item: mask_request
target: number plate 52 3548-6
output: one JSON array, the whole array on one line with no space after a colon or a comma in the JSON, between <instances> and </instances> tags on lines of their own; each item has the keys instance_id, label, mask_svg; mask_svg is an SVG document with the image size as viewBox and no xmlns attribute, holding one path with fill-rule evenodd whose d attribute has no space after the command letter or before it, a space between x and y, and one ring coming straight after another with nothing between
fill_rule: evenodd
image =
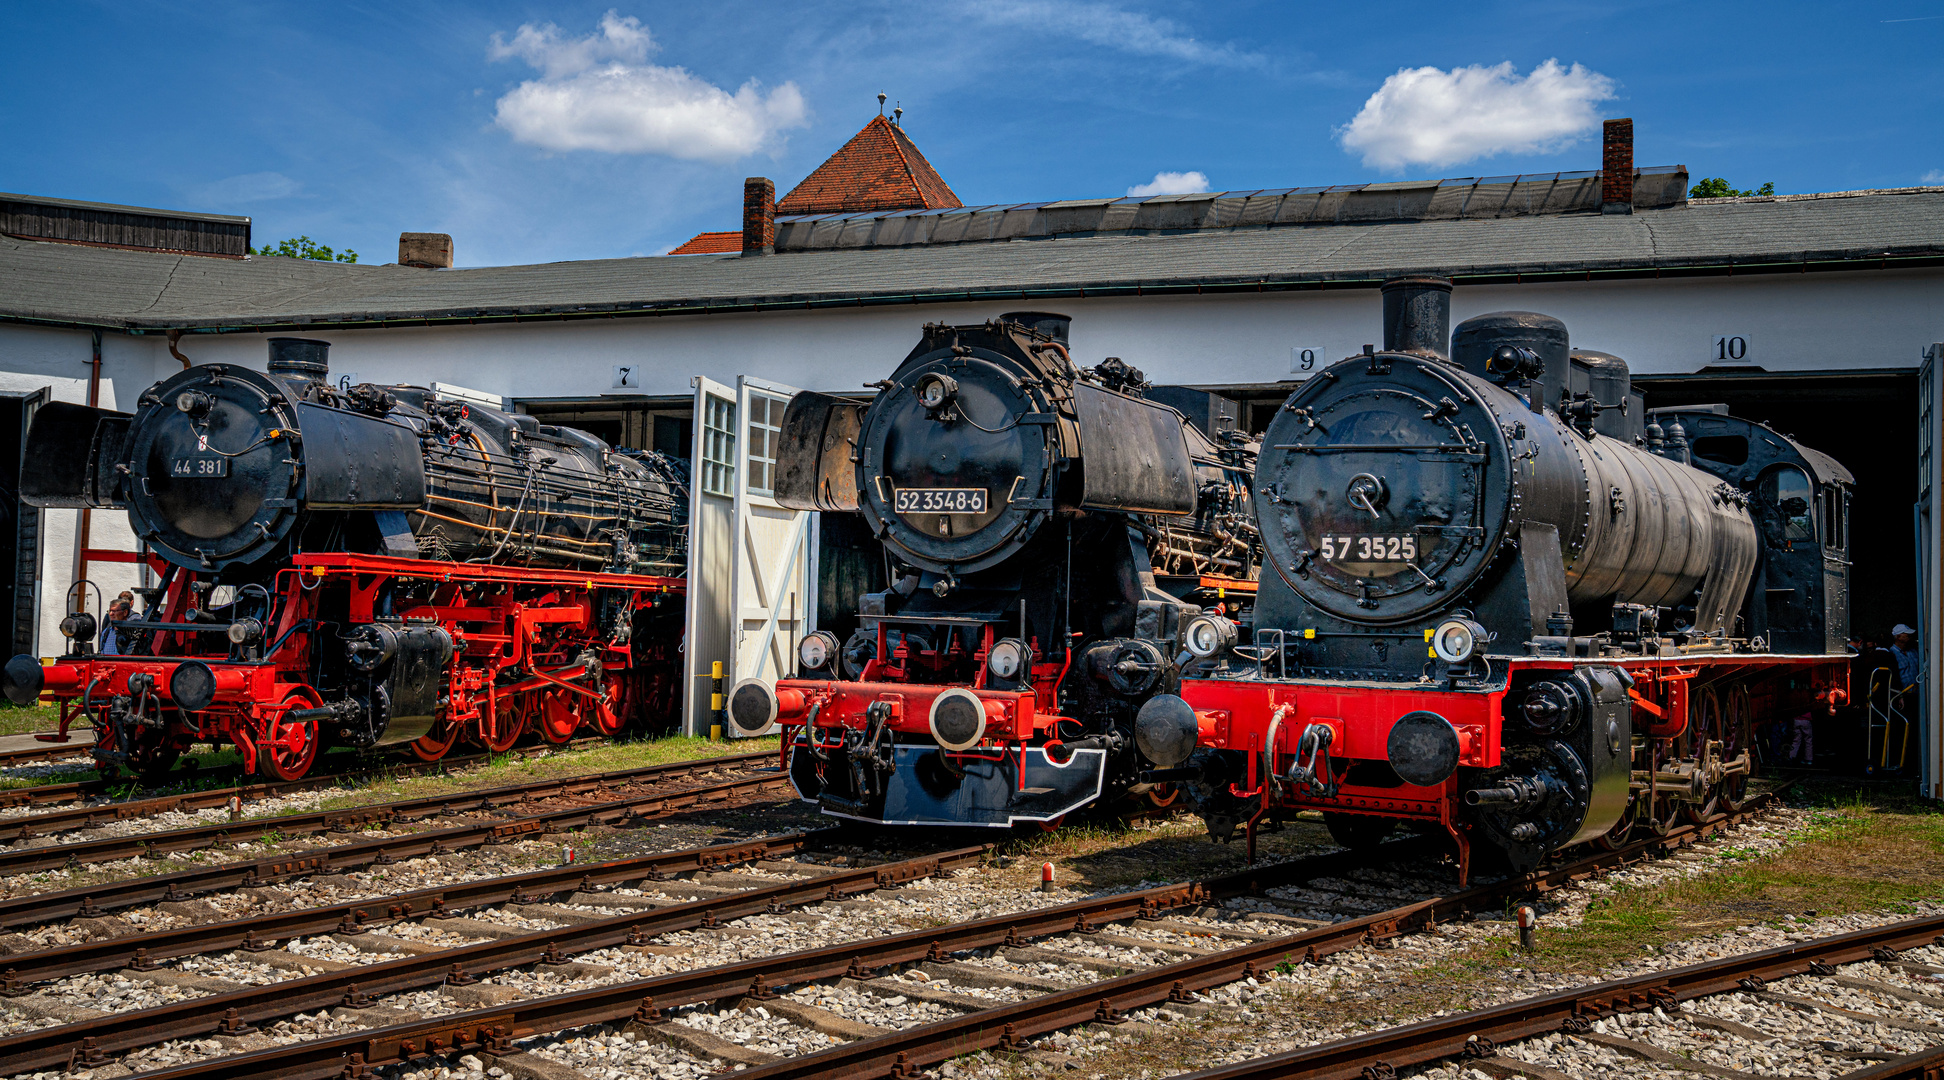
<instances>
[{"instance_id":1,"label":"number plate 52 3548-6","mask_svg":"<svg viewBox=\"0 0 1944 1080\"><path fill-rule=\"evenodd\" d=\"M894 491L894 511L900 513L984 514L987 508L987 489L963 488L901 488Z\"/></svg>"}]
</instances>

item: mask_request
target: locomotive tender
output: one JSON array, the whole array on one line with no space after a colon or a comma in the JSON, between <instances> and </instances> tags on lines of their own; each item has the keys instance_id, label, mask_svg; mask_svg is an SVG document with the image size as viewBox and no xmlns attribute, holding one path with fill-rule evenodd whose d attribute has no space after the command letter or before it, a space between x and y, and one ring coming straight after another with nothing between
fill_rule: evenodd
<instances>
[{"instance_id":1,"label":"locomotive tender","mask_svg":"<svg viewBox=\"0 0 1944 1080\"><path fill-rule=\"evenodd\" d=\"M1657 830L1737 804L1755 767L1754 716L1791 717L1848 699L1847 508L1853 477L1831 458L1717 406L1645 412L1619 357L1572 350L1564 323L1532 312L1498 312L1466 320L1448 340L1450 282L1412 277L1384 285L1384 343L1316 374L1290 396L1266 431L1252 491L1268 564L1250 628L1205 615L1185 625L1184 646L1196 659L1176 695L1157 695L1143 706L1135 729L1143 756L1158 765L1143 779L1183 783L1216 840L1275 816L1315 808L1342 843L1373 843L1402 821L1450 834L1464 874L1481 846L1523 871L1552 851L1586 841L1620 843L1637 825Z\"/></svg>"},{"instance_id":2,"label":"locomotive tender","mask_svg":"<svg viewBox=\"0 0 1944 1080\"><path fill-rule=\"evenodd\" d=\"M1202 431L1174 409L1145 399L1142 374L1113 358L1083 370L1070 357L1065 316L1018 312L978 326L926 325L922 339L867 404L814 393L797 394L784 417L776 498L788 507L859 514L884 552L889 587L861 597L858 631L846 642L820 631L799 642L797 675L774 684L745 679L728 696L730 721L750 734L781 723L790 775L798 793L830 815L871 821L1006 826L1023 822L1051 823L1102 798L1131 792L1160 802L1174 798L1167 785L1144 784L1131 730L1136 710L1150 695L1175 687L1179 625L1208 604L1244 603L1253 592L1258 545L1246 489L1256 443L1231 430Z\"/></svg>"},{"instance_id":3,"label":"locomotive tender","mask_svg":"<svg viewBox=\"0 0 1944 1080\"><path fill-rule=\"evenodd\" d=\"M636 717L671 714L679 688L674 669L686 580L686 467L658 454L613 450L594 436L407 386L330 386L326 342L273 337L267 373L224 363L189 367L142 393L132 414L63 403L42 406L29 432L21 497L35 506L125 510L159 577L139 617L117 621L118 654L97 654L98 619L85 611L86 582L61 625L68 652L46 666L27 654L8 661L0 687L18 705L47 695L61 703L62 732L83 716L95 726L100 767L164 773L191 742L235 743L247 769L294 780L308 772L324 745L409 745L421 759L438 759L460 739L504 751L530 730L561 743L583 728L612 736Z\"/></svg>"}]
</instances>

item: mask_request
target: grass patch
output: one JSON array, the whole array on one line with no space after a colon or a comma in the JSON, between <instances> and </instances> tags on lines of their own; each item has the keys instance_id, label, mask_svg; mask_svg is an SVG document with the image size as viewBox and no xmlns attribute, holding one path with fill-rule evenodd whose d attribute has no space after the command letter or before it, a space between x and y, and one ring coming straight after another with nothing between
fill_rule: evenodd
<instances>
[{"instance_id":1,"label":"grass patch","mask_svg":"<svg viewBox=\"0 0 1944 1080\"><path fill-rule=\"evenodd\" d=\"M512 754L498 755L486 763L473 765L460 772L407 776L384 774L347 782L348 791L316 805L315 810L345 809L395 800L425 798L557 778L636 769L657 765L755 752L776 753L779 744L776 737L717 742L698 737L676 737L604 744L585 750L565 751L534 758L521 758Z\"/></svg>"},{"instance_id":2,"label":"grass patch","mask_svg":"<svg viewBox=\"0 0 1944 1080\"><path fill-rule=\"evenodd\" d=\"M16 706L0 703L0 736L16 735L55 730L59 727L59 710L57 706L46 705Z\"/></svg>"},{"instance_id":3,"label":"grass patch","mask_svg":"<svg viewBox=\"0 0 1944 1080\"><path fill-rule=\"evenodd\" d=\"M1723 853L1738 858L1736 867L1659 887L1623 890L1594 902L1579 926L1550 930L1535 954L1516 953L1509 940L1475 957L1493 968L1510 961L1560 973L1592 973L1674 942L1757 924L1783 924L1785 915L1802 918L1810 911L1826 917L1861 911L1895 911L1916 901L1944 897L1944 815L1911 799L1865 799L1856 790L1826 792L1806 837L1781 854L1763 855L1731 847Z\"/></svg>"}]
</instances>

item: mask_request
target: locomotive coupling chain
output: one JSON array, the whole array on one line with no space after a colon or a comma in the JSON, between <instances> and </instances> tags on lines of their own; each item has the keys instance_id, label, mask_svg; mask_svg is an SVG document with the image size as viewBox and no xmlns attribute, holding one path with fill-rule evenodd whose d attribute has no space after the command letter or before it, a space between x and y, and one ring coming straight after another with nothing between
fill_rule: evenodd
<instances>
[{"instance_id":1,"label":"locomotive coupling chain","mask_svg":"<svg viewBox=\"0 0 1944 1080\"><path fill-rule=\"evenodd\" d=\"M1299 742L1296 759L1286 775L1289 780L1305 790L1312 798L1334 798L1340 788L1327 750L1333 740L1333 730L1326 726L1312 725L1305 730Z\"/></svg>"}]
</instances>

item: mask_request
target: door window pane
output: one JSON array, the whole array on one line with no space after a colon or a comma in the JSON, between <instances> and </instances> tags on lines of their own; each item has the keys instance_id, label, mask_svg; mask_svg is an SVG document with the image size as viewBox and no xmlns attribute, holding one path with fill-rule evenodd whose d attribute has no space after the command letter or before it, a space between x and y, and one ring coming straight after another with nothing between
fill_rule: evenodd
<instances>
[{"instance_id":1,"label":"door window pane","mask_svg":"<svg viewBox=\"0 0 1944 1080\"><path fill-rule=\"evenodd\" d=\"M703 492L733 498L735 481L735 405L733 401L705 394L704 426L701 459L701 478Z\"/></svg>"},{"instance_id":2,"label":"door window pane","mask_svg":"<svg viewBox=\"0 0 1944 1080\"><path fill-rule=\"evenodd\" d=\"M754 392L750 396L748 426L748 486L751 493L767 496L773 494L775 466L781 425L788 400Z\"/></svg>"}]
</instances>

